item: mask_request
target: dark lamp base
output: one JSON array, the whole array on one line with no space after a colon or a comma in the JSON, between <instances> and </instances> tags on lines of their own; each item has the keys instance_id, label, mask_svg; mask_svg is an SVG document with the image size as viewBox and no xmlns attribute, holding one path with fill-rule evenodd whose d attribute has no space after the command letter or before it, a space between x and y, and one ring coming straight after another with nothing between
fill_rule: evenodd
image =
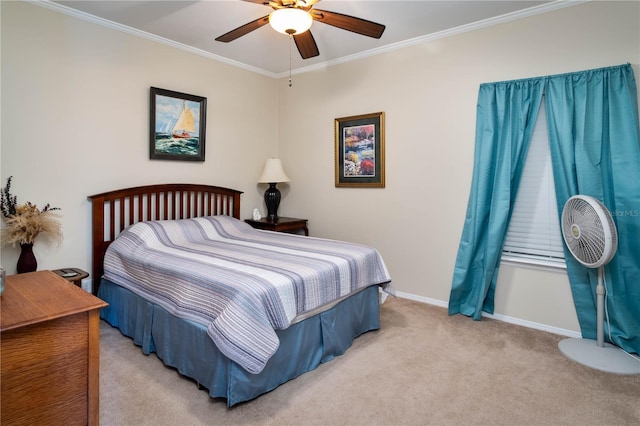
<instances>
[{"instance_id":1,"label":"dark lamp base","mask_svg":"<svg viewBox=\"0 0 640 426\"><path fill-rule=\"evenodd\" d=\"M267 207L267 215L266 219L270 222L276 222L278 218L277 212L281 198L281 193L276 187L277 183L269 183L269 188L265 191L264 196L265 203Z\"/></svg>"}]
</instances>

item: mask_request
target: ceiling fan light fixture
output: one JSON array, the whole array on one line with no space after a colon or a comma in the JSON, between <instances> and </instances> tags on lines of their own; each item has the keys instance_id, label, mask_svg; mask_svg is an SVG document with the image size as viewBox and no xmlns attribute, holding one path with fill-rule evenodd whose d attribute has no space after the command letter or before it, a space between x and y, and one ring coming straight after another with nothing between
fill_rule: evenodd
<instances>
[{"instance_id":1,"label":"ceiling fan light fixture","mask_svg":"<svg viewBox=\"0 0 640 426\"><path fill-rule=\"evenodd\" d=\"M274 11L269 16L269 23L273 29L283 34L290 35L294 35L302 33L306 31L311 27L313 20L312 16L308 12L301 9L293 8L283 8Z\"/></svg>"}]
</instances>

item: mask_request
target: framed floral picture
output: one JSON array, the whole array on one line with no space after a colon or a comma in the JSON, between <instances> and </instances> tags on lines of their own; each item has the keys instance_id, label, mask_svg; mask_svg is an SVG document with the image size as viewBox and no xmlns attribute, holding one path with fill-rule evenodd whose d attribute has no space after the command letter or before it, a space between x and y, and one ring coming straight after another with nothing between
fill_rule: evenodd
<instances>
[{"instance_id":1,"label":"framed floral picture","mask_svg":"<svg viewBox=\"0 0 640 426\"><path fill-rule=\"evenodd\" d=\"M150 159L194 161L205 161L206 98L198 96L152 87L150 91Z\"/></svg>"},{"instance_id":2,"label":"framed floral picture","mask_svg":"<svg viewBox=\"0 0 640 426\"><path fill-rule=\"evenodd\" d=\"M335 119L335 187L370 187L385 188L385 152L384 129L384 112L375 113L339 118Z\"/></svg>"}]
</instances>

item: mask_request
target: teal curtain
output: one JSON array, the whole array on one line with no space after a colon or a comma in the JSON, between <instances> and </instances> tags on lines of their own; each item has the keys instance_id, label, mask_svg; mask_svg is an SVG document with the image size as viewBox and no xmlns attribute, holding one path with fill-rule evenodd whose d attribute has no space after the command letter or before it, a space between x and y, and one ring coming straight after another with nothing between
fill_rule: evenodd
<instances>
[{"instance_id":1,"label":"teal curtain","mask_svg":"<svg viewBox=\"0 0 640 426\"><path fill-rule=\"evenodd\" d=\"M493 313L493 297L502 248L517 189L541 100L543 91L542 80L521 80L519 81L482 84L479 89L477 113L475 159L471 190L466 214L465 223L457 257L449 305L449 314L461 313L479 320L483 311Z\"/></svg>"},{"instance_id":2,"label":"teal curtain","mask_svg":"<svg viewBox=\"0 0 640 426\"><path fill-rule=\"evenodd\" d=\"M544 91L559 217L566 200L576 194L591 195L601 200L611 211L618 230L619 242L617 254L605 268L610 331L605 325L605 338L630 352L640 352L640 133L638 121L637 91L632 67L627 65L511 82L481 84L478 97L474 172L466 217L455 266L449 303L449 314L463 314L479 321L482 311L493 313L495 288L502 248L532 130ZM597 271L582 266L565 250L569 278L583 337L596 338L596 297Z\"/></svg>"},{"instance_id":3,"label":"teal curtain","mask_svg":"<svg viewBox=\"0 0 640 426\"><path fill-rule=\"evenodd\" d=\"M605 326L605 339L630 352L640 353L640 134L638 120L637 90L632 67L626 65L555 76L547 78L545 88L550 146L559 213L569 197L577 194L590 195L602 201L611 212L617 228L619 241L616 255L605 268L607 295L605 301L610 320ZM583 337L596 339L596 300L597 270L584 267L565 249L566 262L573 296Z\"/></svg>"}]
</instances>

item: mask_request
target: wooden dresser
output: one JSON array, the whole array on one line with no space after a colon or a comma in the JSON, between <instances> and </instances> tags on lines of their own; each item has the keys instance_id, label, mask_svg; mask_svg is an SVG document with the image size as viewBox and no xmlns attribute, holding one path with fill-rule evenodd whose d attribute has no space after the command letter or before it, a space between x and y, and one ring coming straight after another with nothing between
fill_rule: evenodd
<instances>
[{"instance_id":1,"label":"wooden dresser","mask_svg":"<svg viewBox=\"0 0 640 426\"><path fill-rule=\"evenodd\" d=\"M39 271L25 274L7 276L4 291L0 297L0 425L33 424L97 425L99 421L99 308L107 306L105 302L86 292L51 271Z\"/></svg>"}]
</instances>

